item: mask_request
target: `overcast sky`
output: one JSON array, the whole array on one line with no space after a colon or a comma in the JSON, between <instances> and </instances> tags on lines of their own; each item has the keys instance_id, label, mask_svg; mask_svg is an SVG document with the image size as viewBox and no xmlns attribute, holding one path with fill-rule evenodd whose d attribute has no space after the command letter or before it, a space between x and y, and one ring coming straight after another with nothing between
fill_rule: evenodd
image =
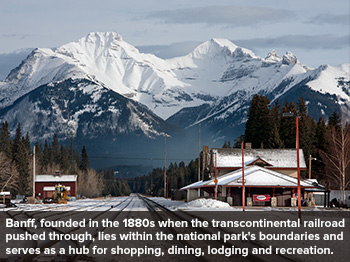
<instances>
[{"instance_id":1,"label":"overcast sky","mask_svg":"<svg viewBox=\"0 0 350 262\"><path fill-rule=\"evenodd\" d=\"M99 31L113 31L122 35L124 40L137 47L143 52L153 53L161 57L166 58L187 54L197 45L212 38L226 38L239 45L252 50L258 56L264 57L274 48L281 56L287 51L294 53L302 63L312 67L317 67L322 64L337 65L350 62L350 7L349 0L295 0L291 1L273 0L178 0L174 1L158 0L62 0L58 1L48 0L0 0L0 79L4 78L34 47L55 47L77 40L90 32Z\"/></svg>"}]
</instances>

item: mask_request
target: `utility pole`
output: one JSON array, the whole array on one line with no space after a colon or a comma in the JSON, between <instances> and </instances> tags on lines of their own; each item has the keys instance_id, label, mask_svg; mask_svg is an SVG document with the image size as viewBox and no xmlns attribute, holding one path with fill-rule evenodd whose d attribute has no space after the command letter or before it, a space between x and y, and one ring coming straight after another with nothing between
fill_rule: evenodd
<instances>
[{"instance_id":1,"label":"utility pole","mask_svg":"<svg viewBox=\"0 0 350 262\"><path fill-rule=\"evenodd\" d=\"M166 134L164 134L164 195L165 199L167 195L167 188L166 173Z\"/></svg>"},{"instance_id":2,"label":"utility pole","mask_svg":"<svg viewBox=\"0 0 350 262\"><path fill-rule=\"evenodd\" d=\"M199 133L198 140L198 181L202 180L200 178L200 122L198 125L199 130L198 128ZM200 187L199 189L198 187L198 197L200 197L201 191Z\"/></svg>"},{"instance_id":3,"label":"utility pole","mask_svg":"<svg viewBox=\"0 0 350 262\"><path fill-rule=\"evenodd\" d=\"M35 154L36 148L34 144L33 151L33 196L35 199L35 175L36 171L35 166L36 168L35 161Z\"/></svg>"},{"instance_id":4,"label":"utility pole","mask_svg":"<svg viewBox=\"0 0 350 262\"><path fill-rule=\"evenodd\" d=\"M243 213L245 210L245 183L244 179L245 181L244 172L244 143L243 141L241 145L242 151L242 201Z\"/></svg>"},{"instance_id":5,"label":"utility pole","mask_svg":"<svg viewBox=\"0 0 350 262\"><path fill-rule=\"evenodd\" d=\"M309 179L311 179L311 161L312 157L310 153L309 158Z\"/></svg>"},{"instance_id":6,"label":"utility pole","mask_svg":"<svg viewBox=\"0 0 350 262\"><path fill-rule=\"evenodd\" d=\"M218 183L217 176L217 155L215 152L215 177L214 181L215 185L215 200L217 200L218 187L217 184Z\"/></svg>"},{"instance_id":7,"label":"utility pole","mask_svg":"<svg viewBox=\"0 0 350 262\"><path fill-rule=\"evenodd\" d=\"M152 197L153 195L153 158L151 158L151 184L150 193Z\"/></svg>"},{"instance_id":8,"label":"utility pole","mask_svg":"<svg viewBox=\"0 0 350 262\"><path fill-rule=\"evenodd\" d=\"M297 151L297 164L298 182L298 190L297 188L298 196L298 211L299 219L301 222L301 195L300 178L300 172L299 149L299 131L298 116L296 116L296 127Z\"/></svg>"},{"instance_id":9,"label":"utility pole","mask_svg":"<svg viewBox=\"0 0 350 262\"><path fill-rule=\"evenodd\" d=\"M297 186L298 202L298 215L300 222L301 220L301 195L300 176L300 165L299 140L299 119L297 115L296 117L296 140L297 158L297 178L298 182ZM294 115L293 113L289 112L290 113L282 113L283 117L293 117Z\"/></svg>"}]
</instances>

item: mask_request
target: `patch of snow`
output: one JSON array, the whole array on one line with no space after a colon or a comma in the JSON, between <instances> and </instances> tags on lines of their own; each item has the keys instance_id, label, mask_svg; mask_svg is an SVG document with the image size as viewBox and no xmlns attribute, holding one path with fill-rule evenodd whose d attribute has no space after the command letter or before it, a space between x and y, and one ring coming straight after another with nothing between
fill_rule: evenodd
<instances>
[{"instance_id":1,"label":"patch of snow","mask_svg":"<svg viewBox=\"0 0 350 262\"><path fill-rule=\"evenodd\" d=\"M179 210L194 209L231 209L231 206L226 202L224 202L212 199L206 199L200 198L202 199L197 199L178 207Z\"/></svg>"}]
</instances>

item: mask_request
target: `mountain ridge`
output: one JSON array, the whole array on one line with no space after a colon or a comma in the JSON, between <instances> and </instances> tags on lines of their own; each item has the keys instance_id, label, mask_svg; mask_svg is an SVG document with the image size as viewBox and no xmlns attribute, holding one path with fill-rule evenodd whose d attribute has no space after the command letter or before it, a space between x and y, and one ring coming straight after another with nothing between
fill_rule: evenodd
<instances>
[{"instance_id":1,"label":"mountain ridge","mask_svg":"<svg viewBox=\"0 0 350 262\"><path fill-rule=\"evenodd\" d=\"M279 99L297 100L298 96L305 96L313 117L328 117L333 109L341 113L344 120L350 120L350 63L338 66L322 65L317 68L311 68L301 63L295 55L289 52L280 57L273 49L265 58L257 57L252 51L238 46L226 39L214 38L201 44L187 55L169 59L162 59L150 54L140 53L135 47L128 43L117 33L107 32L103 33L91 33L75 42L69 43L55 49L39 48L32 51L22 63L11 71L5 80L0 81L0 121L11 121L14 130L16 122L27 122L23 126L35 134L38 139L48 138L55 132L67 130L83 142L90 139L110 141L119 136L126 137L124 149L135 135L149 144L165 135L173 136L174 146L183 144L177 135L192 134L195 126L200 123L203 129L203 143L218 145L224 140L232 139L244 133L244 126L250 101L256 93L269 97L271 103ZM29 121L31 119L38 119L40 114L44 117L40 126ZM75 108L69 108L59 102L58 98L68 104L75 104ZM40 89L52 94L51 101ZM39 106L38 99L47 101L43 107ZM68 137L63 131L61 138ZM192 139L185 139L187 144Z\"/></svg>"}]
</instances>

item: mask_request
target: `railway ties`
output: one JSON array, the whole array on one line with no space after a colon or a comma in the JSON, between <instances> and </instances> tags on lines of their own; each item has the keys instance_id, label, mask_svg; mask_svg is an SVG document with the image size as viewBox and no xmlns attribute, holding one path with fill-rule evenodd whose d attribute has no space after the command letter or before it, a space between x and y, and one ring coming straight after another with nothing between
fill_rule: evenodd
<instances>
[{"instance_id":1,"label":"railway ties","mask_svg":"<svg viewBox=\"0 0 350 262\"><path fill-rule=\"evenodd\" d=\"M258 243L250 241L223 241L222 235L228 232L223 229L197 226L193 227L190 221L197 220L198 224L206 222L200 217L195 217L191 214L180 211L172 211L158 204L151 200L138 195L133 195L117 203L107 200L96 206L97 211L100 207L104 211L64 212L59 212L54 216L53 212L36 212L34 216L30 216L24 212L17 218L22 220L24 216L28 215L28 220L33 218L42 218L54 220L68 220L72 217L77 221L84 221L84 224L74 228L66 227L46 229L47 233L51 232L56 238L49 241L32 241L28 247L39 248L41 254L28 254L19 256L16 261L98 261L107 257L111 262L114 258L120 261L128 261L139 258L145 261L163 260L176 261L213 261L217 260L226 261L251 261L291 261L283 257L275 255L259 256L248 254L247 250L253 247L264 247ZM63 248L69 253L62 255L44 254L44 249L58 249ZM73 238L78 234L90 234L83 239ZM98 221L98 226L89 226L89 221ZM33 232L33 228L23 228L28 231Z\"/></svg>"},{"instance_id":2,"label":"railway ties","mask_svg":"<svg viewBox=\"0 0 350 262\"><path fill-rule=\"evenodd\" d=\"M5 246L11 246L15 245L15 248L10 248L11 256L16 261L74 261L79 258L79 255L60 255L56 253L44 254L45 250L64 248L78 249L90 245L97 232L94 228L89 228L88 221L97 221L103 217L112 220L121 213L121 211L131 203L133 197L128 197L119 202L105 201L102 204L94 205L97 209L103 206L105 207L103 211L91 211L93 205L90 205L90 211L81 212L81 207L76 208L65 211L46 211L42 210L33 212L25 211L16 212L12 210L3 213L8 218L12 219L13 223L19 223L19 221L31 221L36 218L38 226L34 228L29 224L27 228L23 223L21 228L13 228L19 232L23 230L27 234L36 234L41 235L45 234L45 240L43 241L40 239L29 241L23 241L8 243ZM41 219L55 221L59 221L73 219L76 221L80 221L79 226L73 227L49 227L41 228L39 223ZM119 210L120 211L109 212L110 210ZM99 231L103 231L103 228L99 228ZM75 253L71 250L70 254ZM84 225L80 222L84 221ZM85 234L86 237L81 237Z\"/></svg>"},{"instance_id":3,"label":"railway ties","mask_svg":"<svg viewBox=\"0 0 350 262\"><path fill-rule=\"evenodd\" d=\"M168 227L166 229L174 236L177 243L167 250L181 256L184 254L191 255L195 261L214 261L219 259L221 261L232 261L233 257L237 261L251 261L251 259L245 251L245 249L235 248L235 246L227 245L219 240L219 235L214 232L210 232L200 227L192 227L190 222L193 217L190 216L184 213L180 215L180 211L173 211L168 209L149 199L142 196L139 196L145 203L159 224L163 224L168 223ZM226 254L220 255L216 252L220 249L225 251ZM256 262L261 260L252 260ZM168 221L174 221L171 223Z\"/></svg>"},{"instance_id":4,"label":"railway ties","mask_svg":"<svg viewBox=\"0 0 350 262\"><path fill-rule=\"evenodd\" d=\"M169 220L181 222L186 221L189 227L177 226L170 227L169 229L173 235L186 236L178 240L187 248L206 250L204 257L196 258L201 261L213 261L219 259L222 261L230 261L234 258L235 261L257 261L280 262L289 262L294 260L282 255L273 254L266 256L251 254L251 249L266 248L264 244L256 241L241 239L233 241L225 239L224 241L223 236L235 233L219 227L214 228L210 226L208 221L200 216L184 211L173 211L146 197L138 195L155 215L159 221L165 221ZM220 212L209 212L214 217L219 220L221 217ZM197 224L195 228L191 227L193 221ZM196 212L196 214L208 213L208 210L203 212ZM210 239L212 240L206 240L206 237ZM207 225L203 227L199 225Z\"/></svg>"}]
</instances>

